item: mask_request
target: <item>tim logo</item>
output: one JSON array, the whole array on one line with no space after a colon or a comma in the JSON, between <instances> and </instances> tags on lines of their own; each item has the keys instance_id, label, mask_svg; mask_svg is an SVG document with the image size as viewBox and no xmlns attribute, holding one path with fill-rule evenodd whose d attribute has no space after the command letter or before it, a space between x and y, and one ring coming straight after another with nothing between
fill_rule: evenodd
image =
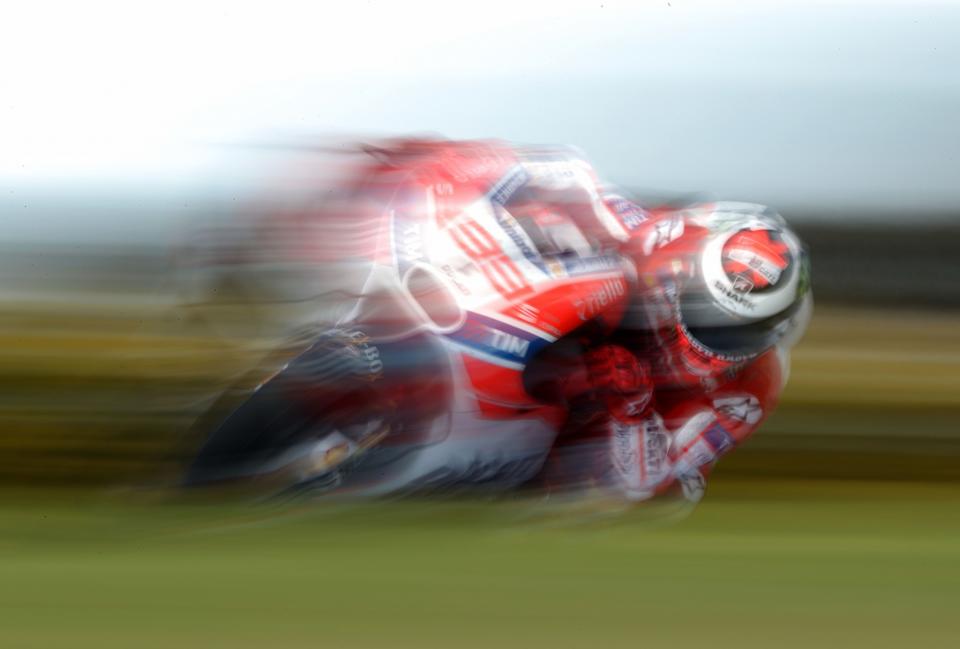
<instances>
[{"instance_id":1,"label":"tim logo","mask_svg":"<svg viewBox=\"0 0 960 649\"><path fill-rule=\"evenodd\" d=\"M529 350L530 341L522 339L516 336L497 330L491 330L493 337L490 345L499 351L505 352L514 356L522 358L525 357Z\"/></svg>"}]
</instances>

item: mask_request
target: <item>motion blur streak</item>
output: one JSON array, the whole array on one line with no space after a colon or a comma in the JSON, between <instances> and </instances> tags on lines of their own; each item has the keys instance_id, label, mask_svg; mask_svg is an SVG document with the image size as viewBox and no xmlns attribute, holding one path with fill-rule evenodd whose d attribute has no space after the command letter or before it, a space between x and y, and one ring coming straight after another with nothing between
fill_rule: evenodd
<instances>
[{"instance_id":1,"label":"motion blur streak","mask_svg":"<svg viewBox=\"0 0 960 649\"><path fill-rule=\"evenodd\" d=\"M548 1L303 3L169 2L157 6L92 0L73 4L37 1L4 8L0 37L0 647L721 647L955 647L960 636L960 275L957 163L960 158L960 6L922 1L777 2L678 0L657 3ZM439 339L507 371L556 342L528 308L507 315L494 327L447 302L457 272L411 264L400 303L374 291L388 205L435 211L443 192L423 193L421 203L355 183L388 142L440 140L572 143L578 148L517 146L546 156L589 157L599 175L641 206L620 215L634 223L691 207L699 219L715 201L752 201L775 207L808 250L816 312L791 354L789 378L778 404L755 435L719 461L696 508L674 490L634 489L615 499L594 486L571 493L542 476L496 495L445 488L414 497L357 499L339 489L335 470L357 459L448 439L449 370L428 342ZM267 394L279 374L299 388L313 370L358 388L352 402L331 391L322 400L366 418L336 420L328 444L288 446L258 463L197 463L202 448L229 422L291 423L286 409L239 410L252 393ZM513 229L516 259L487 261L485 278L509 293L542 272L524 237L493 207L482 230ZM483 258L492 248L483 231L452 218L455 239L434 248ZM602 280L568 312L572 320L621 302L620 284ZM381 385L378 365L419 369L415 381L394 381L399 399L363 399L363 388ZM583 243L547 211L506 206L509 216L551 229L574 250ZM614 352L601 359L634 389L653 373ZM437 423L409 440L384 424L395 411ZM517 420L509 398L490 399L485 413ZM504 371L486 384L513 398L520 392ZM637 389L610 408L651 407ZM545 379L538 398L570 397ZM539 378L569 369L559 353ZM396 240L412 258L419 242L409 235ZM730 410L756 414L742 398ZM484 336L451 338L459 327ZM313 474L309 490L288 489ZM588 385L579 374L560 387ZM365 328L346 326L362 311ZM517 461L507 475L531 470Z\"/></svg>"},{"instance_id":2,"label":"motion blur streak","mask_svg":"<svg viewBox=\"0 0 960 649\"><path fill-rule=\"evenodd\" d=\"M370 219L336 217L364 213L366 191L344 197L334 191L355 168L357 154L336 150L239 150L263 171L245 197L191 204L195 213L172 247L125 243L8 245L3 257L2 370L2 552L4 608L22 611L1 632L15 646L32 639L46 646L82 637L74 646L192 645L211 633L237 647L282 639L284 646L311 646L321 619L324 636L340 644L438 644L469 629L469 647L519 639L556 646L580 646L589 639L624 644L640 629L650 638L689 647L738 630L742 616L754 615L751 637L738 636L737 646L759 646L775 636L784 647L840 640L852 646L896 646L919 633L935 645L958 631L947 606L956 592L957 528L950 513L959 503L960 325L955 287L898 298L899 268L881 266L865 285L858 269L893 247L903 263L932 265L940 274L956 274L956 256L926 259L924 246L905 247L891 228L837 227L794 219L802 236L813 243L814 287L823 298L806 337L795 351L790 383L779 408L756 438L721 463L705 503L691 521L668 526L678 511L665 503L627 513L598 502L546 502L531 496L488 504L442 501L381 505L303 503L239 504L173 491L210 429L203 418L231 386L249 389L312 342L321 326L349 315L364 292L378 238ZM912 230L932 247L953 231L943 225ZM370 627L349 599L377 610L384 625ZM417 622L425 608L442 620L425 632ZM39 629L52 608L68 611L56 626ZM501 621L484 631L476 624L476 610ZM680 613L692 606L705 612L692 627ZM185 208L169 196L158 203L173 216ZM831 249L829 243L856 237L857 248ZM262 597L255 617L234 615ZM594 625L580 625L587 596ZM319 209L331 229L312 229ZM93 581L103 585L93 597L83 585ZM123 609L125 624L118 626L113 612ZM540 619L562 620L545 631ZM504 592L524 591L522 603Z\"/></svg>"},{"instance_id":3,"label":"motion blur streak","mask_svg":"<svg viewBox=\"0 0 960 649\"><path fill-rule=\"evenodd\" d=\"M78 316L100 300L136 319L121 360L140 380L117 384L137 414L151 408L150 427L92 454L118 464L142 437L147 448L170 436L156 434L164 419L191 424L166 451L173 471L179 456L184 477L168 476L170 484L224 487L241 482L262 493L380 495L405 493L504 492L531 486L555 498L583 491L636 503L670 493L695 503L703 494L703 481L716 459L750 435L770 412L784 383L789 347L801 336L810 316L809 271L802 245L772 208L717 200L645 208L602 181L583 155L568 148L434 138L402 138L237 150L260 166L259 186L248 185L246 196L194 215L165 257L97 258L99 277L64 267L62 279L39 286L33 274L21 279L20 293L69 300ZM131 421L114 417L105 401L83 399L100 434ZM49 449L67 471L82 472L82 452L64 462L62 445ZM149 467L134 461L125 476L151 480ZM157 372L178 385L174 394L157 381ZM105 327L92 322L91 337L103 337ZM134 351L135 340L145 341L149 356ZM158 286L150 296L137 286ZM21 461L14 472L33 470Z\"/></svg>"},{"instance_id":4,"label":"motion blur streak","mask_svg":"<svg viewBox=\"0 0 960 649\"><path fill-rule=\"evenodd\" d=\"M338 264L299 253L333 238L307 235L316 224L300 218L338 182L331 161L353 160L342 152L241 152L237 155L271 160L258 191L248 190L249 200L202 203L176 247L41 244L9 246L2 258L4 291L2 365L5 372L4 447L2 479L11 481L121 483L167 478L201 440L188 434L191 423L225 387L253 368L290 333L317 322L317 308L333 308L330 322L349 309L362 290L362 282L343 292L344 278L368 270L362 256ZM883 475L876 462L898 464L896 474L924 478L923 465L935 466L936 475L955 476L953 425L960 348L954 316L917 311L889 311L890 292L871 293L874 283L859 282L856 270L871 254L898 245L901 256L915 253L891 241L886 229L857 228L858 250L830 249L829 243L848 230L794 221L812 244L815 289L825 296L805 342L797 348L788 388L780 408L761 435L725 461L728 470L759 470L776 460L776 472ZM368 221L354 219L347 239L362 248L375 236L363 230ZM894 288L902 278L892 267L875 284ZM914 229L925 241L944 240L943 226L933 230ZM944 289L926 301L949 305L960 298ZM834 452L807 465L795 458L827 448ZM267 213L280 216L269 229L254 226ZM831 281L819 288L817 268L827 268ZM306 191L305 175L325 180ZM906 263L930 263L919 250ZM833 306L854 300L863 308ZM956 270L946 265L938 274L947 277ZM847 462L847 454L860 454L861 461ZM114 202L104 202L104 209L119 209ZM323 286L335 275L337 287ZM64 195L62 204L77 204Z\"/></svg>"}]
</instances>

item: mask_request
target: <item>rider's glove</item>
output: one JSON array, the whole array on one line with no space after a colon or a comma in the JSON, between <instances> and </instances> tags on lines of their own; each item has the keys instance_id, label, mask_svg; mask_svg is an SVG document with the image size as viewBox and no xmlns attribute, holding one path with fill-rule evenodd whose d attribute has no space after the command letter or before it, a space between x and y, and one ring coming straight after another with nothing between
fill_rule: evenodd
<instances>
[{"instance_id":1,"label":"rider's glove","mask_svg":"<svg viewBox=\"0 0 960 649\"><path fill-rule=\"evenodd\" d=\"M629 423L642 421L647 414L653 393L653 385L643 364L636 356L624 348L616 345L604 345L588 351L585 358L589 378L592 388L605 405L611 416L620 422Z\"/></svg>"},{"instance_id":2,"label":"rider's glove","mask_svg":"<svg viewBox=\"0 0 960 649\"><path fill-rule=\"evenodd\" d=\"M669 456L670 436L659 415L651 410L643 420L628 422L608 419L610 472L607 482L630 501L641 501L649 499L661 492L673 481L673 470Z\"/></svg>"}]
</instances>

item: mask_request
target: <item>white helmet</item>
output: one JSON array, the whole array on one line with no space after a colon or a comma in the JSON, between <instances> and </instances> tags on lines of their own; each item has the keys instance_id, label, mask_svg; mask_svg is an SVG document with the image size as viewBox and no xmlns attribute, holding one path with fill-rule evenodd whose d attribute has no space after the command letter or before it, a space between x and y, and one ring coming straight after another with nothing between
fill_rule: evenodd
<instances>
[{"instance_id":1,"label":"white helmet","mask_svg":"<svg viewBox=\"0 0 960 649\"><path fill-rule=\"evenodd\" d=\"M683 289L679 297L681 321L693 345L713 355L729 357L752 357L771 348L789 336L799 336L813 308L809 287L809 263L803 245L778 214L768 208L752 204L724 202L714 204L708 212L693 217L693 221L708 228L709 233L694 264L695 276Z\"/></svg>"}]
</instances>

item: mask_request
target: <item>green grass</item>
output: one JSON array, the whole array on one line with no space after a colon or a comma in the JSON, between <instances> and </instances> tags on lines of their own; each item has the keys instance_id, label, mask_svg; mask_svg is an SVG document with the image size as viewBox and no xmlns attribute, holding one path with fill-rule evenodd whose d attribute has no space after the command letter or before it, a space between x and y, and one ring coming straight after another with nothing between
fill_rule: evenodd
<instances>
[{"instance_id":1,"label":"green grass","mask_svg":"<svg viewBox=\"0 0 960 649\"><path fill-rule=\"evenodd\" d=\"M384 503L364 506L203 504L149 493L98 494L75 492L77 484L153 484L155 475L173 477L197 439L185 438L186 428L211 396L250 360L236 347L152 325L156 335L106 317L85 322L60 316L24 321L0 318L0 479L6 487L0 491L0 648L281 647L641 647L951 647L960 646L960 496L958 439L960 336L957 317L820 310L806 339L796 350L793 373L782 407L751 443L721 463L703 504L687 519L666 524L641 511L610 519L556 512L538 503ZM64 492L38 493L36 485L62 484ZM883 481L829 480L835 476L888 479ZM905 477L922 477L937 483L907 482Z\"/></svg>"},{"instance_id":2,"label":"green grass","mask_svg":"<svg viewBox=\"0 0 960 649\"><path fill-rule=\"evenodd\" d=\"M814 646L953 647L960 636L956 607L960 597L960 486L955 484L743 481L720 478L691 518L663 525L640 513L607 519L539 515L543 508L524 502L500 503L417 502L355 506L264 506L145 502L140 499L5 495L0 508L0 647L640 647L651 646L810 647Z\"/></svg>"}]
</instances>

